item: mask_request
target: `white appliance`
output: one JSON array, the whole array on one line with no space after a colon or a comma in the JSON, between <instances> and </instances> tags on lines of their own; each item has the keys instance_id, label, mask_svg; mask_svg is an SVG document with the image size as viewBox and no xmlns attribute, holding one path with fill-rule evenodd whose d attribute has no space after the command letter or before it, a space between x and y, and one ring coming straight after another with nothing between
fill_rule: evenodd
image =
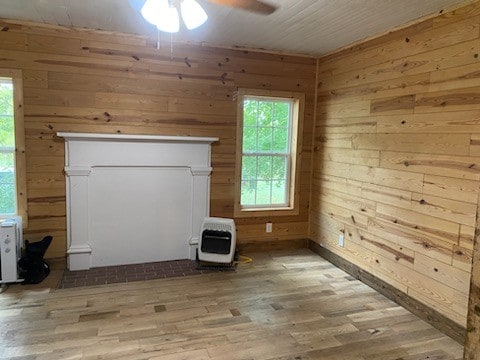
<instances>
[{"instance_id":1,"label":"white appliance","mask_svg":"<svg viewBox=\"0 0 480 360\"><path fill-rule=\"evenodd\" d=\"M23 245L22 222L21 217L14 217L0 221L0 252L1 274L0 284L24 281L19 278L18 261L21 256L21 250Z\"/></svg>"},{"instance_id":2,"label":"white appliance","mask_svg":"<svg viewBox=\"0 0 480 360\"><path fill-rule=\"evenodd\" d=\"M236 243L236 233L235 224L233 219L206 217L203 222L199 244L198 253L198 259L201 261L217 263L231 263L234 259Z\"/></svg>"}]
</instances>

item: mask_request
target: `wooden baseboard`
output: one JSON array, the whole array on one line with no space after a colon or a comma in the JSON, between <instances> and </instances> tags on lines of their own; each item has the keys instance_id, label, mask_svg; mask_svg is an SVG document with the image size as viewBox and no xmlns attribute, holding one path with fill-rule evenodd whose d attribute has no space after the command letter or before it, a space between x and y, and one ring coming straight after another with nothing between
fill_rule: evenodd
<instances>
[{"instance_id":1,"label":"wooden baseboard","mask_svg":"<svg viewBox=\"0 0 480 360\"><path fill-rule=\"evenodd\" d=\"M423 320L427 322L462 345L464 344L466 336L466 329L452 320L448 318L436 310L429 307L389 284L378 278L330 251L311 240L308 240L308 247L323 258L351 275L398 304L402 306Z\"/></svg>"},{"instance_id":2,"label":"wooden baseboard","mask_svg":"<svg viewBox=\"0 0 480 360\"><path fill-rule=\"evenodd\" d=\"M242 253L264 252L277 250L298 249L303 248L307 248L308 244L308 239L293 239L291 240L284 240L262 241L251 242L241 243L243 242L237 243L237 250Z\"/></svg>"}]
</instances>

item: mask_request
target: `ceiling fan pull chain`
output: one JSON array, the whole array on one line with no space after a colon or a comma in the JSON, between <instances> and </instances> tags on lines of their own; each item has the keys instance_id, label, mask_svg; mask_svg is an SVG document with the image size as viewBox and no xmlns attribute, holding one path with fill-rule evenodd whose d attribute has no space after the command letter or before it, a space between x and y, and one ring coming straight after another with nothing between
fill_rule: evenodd
<instances>
[{"instance_id":1,"label":"ceiling fan pull chain","mask_svg":"<svg viewBox=\"0 0 480 360\"><path fill-rule=\"evenodd\" d=\"M170 33L170 50L171 60L172 62L174 58L173 53L173 33Z\"/></svg>"}]
</instances>

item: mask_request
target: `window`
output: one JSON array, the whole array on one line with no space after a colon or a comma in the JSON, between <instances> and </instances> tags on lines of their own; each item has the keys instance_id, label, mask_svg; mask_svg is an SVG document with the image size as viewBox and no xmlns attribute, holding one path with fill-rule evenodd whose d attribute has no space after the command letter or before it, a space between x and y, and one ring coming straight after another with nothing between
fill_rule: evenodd
<instances>
[{"instance_id":1,"label":"window","mask_svg":"<svg viewBox=\"0 0 480 360\"><path fill-rule=\"evenodd\" d=\"M8 70L0 69L0 216L17 215L21 216L25 225L27 221L26 212L26 185L25 166L24 133L22 97L22 75L20 71L16 70Z\"/></svg>"},{"instance_id":2,"label":"window","mask_svg":"<svg viewBox=\"0 0 480 360\"><path fill-rule=\"evenodd\" d=\"M13 83L11 78L0 78L0 214L16 214L17 205L16 204L15 159L15 144L14 121L13 88Z\"/></svg>"},{"instance_id":3,"label":"window","mask_svg":"<svg viewBox=\"0 0 480 360\"><path fill-rule=\"evenodd\" d=\"M236 216L247 216L252 213L257 217L259 212L269 212L274 211L277 216L282 212L289 215L298 211L298 198L295 184L298 182L299 156L298 134L303 106L303 94L254 90L239 90L238 105L238 116L239 120L238 131L237 157L237 187Z\"/></svg>"}]
</instances>

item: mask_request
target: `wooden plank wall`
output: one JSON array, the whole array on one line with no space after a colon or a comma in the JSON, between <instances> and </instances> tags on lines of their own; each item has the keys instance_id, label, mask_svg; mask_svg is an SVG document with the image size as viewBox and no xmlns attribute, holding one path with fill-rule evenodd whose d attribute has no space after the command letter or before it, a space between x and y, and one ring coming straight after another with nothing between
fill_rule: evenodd
<instances>
[{"instance_id":1,"label":"wooden plank wall","mask_svg":"<svg viewBox=\"0 0 480 360\"><path fill-rule=\"evenodd\" d=\"M320 59L318 74L318 99L315 138L310 237L328 249L465 326L471 266L471 259L480 175L480 2L476 3ZM338 234L345 234L345 247L338 247Z\"/></svg>"},{"instance_id":2,"label":"wooden plank wall","mask_svg":"<svg viewBox=\"0 0 480 360\"><path fill-rule=\"evenodd\" d=\"M236 219L239 243L306 238L308 233L308 207L311 173L311 159L316 59L310 58L174 44L172 60L169 42L164 42L158 51L155 42L144 37L88 30L46 26L30 23L2 20L0 24L0 68L22 69L23 73L25 114L29 225L25 232L26 239L36 240L47 234L54 235L54 240L46 257L64 257L66 249L64 142L53 135L59 131L202 136L217 136L221 141L213 146L212 157L211 216L233 217L236 119L236 89L240 87L304 92L306 96L306 110L301 183L301 210L299 216L264 218ZM273 222L273 233L265 234L266 221Z\"/></svg>"}]
</instances>

